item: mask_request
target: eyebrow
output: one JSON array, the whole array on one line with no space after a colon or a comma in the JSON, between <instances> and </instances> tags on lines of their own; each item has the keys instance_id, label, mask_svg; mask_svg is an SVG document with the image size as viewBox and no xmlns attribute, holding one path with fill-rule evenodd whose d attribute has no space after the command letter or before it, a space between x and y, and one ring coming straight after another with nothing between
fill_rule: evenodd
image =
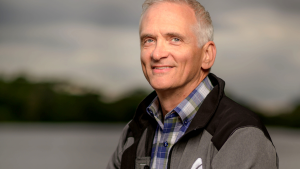
<instances>
[{"instance_id":1,"label":"eyebrow","mask_svg":"<svg viewBox=\"0 0 300 169\"><path fill-rule=\"evenodd\" d=\"M185 39L184 36L178 33L174 32L173 32L166 33L166 36L171 37L177 37L181 39Z\"/></svg>"},{"instance_id":2,"label":"eyebrow","mask_svg":"<svg viewBox=\"0 0 300 169\"><path fill-rule=\"evenodd\" d=\"M153 35L149 34L144 34L140 36L140 40L141 42L145 39L151 37L151 38L154 37Z\"/></svg>"},{"instance_id":3,"label":"eyebrow","mask_svg":"<svg viewBox=\"0 0 300 169\"><path fill-rule=\"evenodd\" d=\"M165 36L172 37L177 37L181 39L185 39L184 36L181 35L181 34L174 32L168 32L170 33L166 33ZM155 36L151 34L144 34L140 36L140 41L142 41L146 38L150 38L148 37L152 38Z\"/></svg>"}]
</instances>

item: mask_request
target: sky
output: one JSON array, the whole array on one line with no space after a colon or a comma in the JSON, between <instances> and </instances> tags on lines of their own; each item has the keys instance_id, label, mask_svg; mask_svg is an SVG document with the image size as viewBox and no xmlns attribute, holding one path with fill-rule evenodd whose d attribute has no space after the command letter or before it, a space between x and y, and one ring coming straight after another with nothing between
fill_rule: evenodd
<instances>
[{"instance_id":1,"label":"sky","mask_svg":"<svg viewBox=\"0 0 300 169\"><path fill-rule=\"evenodd\" d=\"M36 80L57 79L98 90L105 94L110 98L117 98L137 88L144 88L151 91L151 87L145 79L141 68L138 30L142 1L131 0L0 0L0 76L13 77L20 74L25 74ZM217 58L211 72L222 78L226 83L226 90L240 100L246 101L255 107L274 112L291 108L294 100L300 97L300 16L300 0L226 0L218 1L204 0L199 2L203 4L210 13L215 30L214 40L217 47Z\"/></svg>"}]
</instances>

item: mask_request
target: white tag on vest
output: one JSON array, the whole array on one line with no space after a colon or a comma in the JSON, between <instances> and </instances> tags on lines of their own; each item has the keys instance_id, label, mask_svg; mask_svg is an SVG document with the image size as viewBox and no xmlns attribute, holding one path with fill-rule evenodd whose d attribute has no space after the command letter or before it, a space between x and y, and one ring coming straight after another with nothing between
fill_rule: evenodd
<instances>
[{"instance_id":1,"label":"white tag on vest","mask_svg":"<svg viewBox=\"0 0 300 169\"><path fill-rule=\"evenodd\" d=\"M202 160L203 159L199 158L193 163L195 164L193 164L191 169L203 169L202 164Z\"/></svg>"},{"instance_id":2,"label":"white tag on vest","mask_svg":"<svg viewBox=\"0 0 300 169\"><path fill-rule=\"evenodd\" d=\"M135 169L140 169L151 168L149 167L150 165L150 157L137 157L135 161Z\"/></svg>"}]
</instances>

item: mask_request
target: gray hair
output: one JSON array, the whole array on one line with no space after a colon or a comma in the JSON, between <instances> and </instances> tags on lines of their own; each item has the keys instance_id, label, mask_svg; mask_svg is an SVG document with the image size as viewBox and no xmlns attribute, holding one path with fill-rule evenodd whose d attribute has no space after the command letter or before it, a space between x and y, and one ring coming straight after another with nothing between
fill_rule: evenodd
<instances>
[{"instance_id":1,"label":"gray hair","mask_svg":"<svg viewBox=\"0 0 300 169\"><path fill-rule=\"evenodd\" d=\"M141 23L142 18L146 10L152 5L159 2L166 2L181 3L185 3L191 7L194 10L198 23L196 26L195 30L198 38L198 45L199 47L202 46L209 41L213 41L213 37L214 31L211 18L209 12L205 10L205 9L198 1L194 0L145 0L145 1L142 6L143 9L140 22Z\"/></svg>"}]
</instances>

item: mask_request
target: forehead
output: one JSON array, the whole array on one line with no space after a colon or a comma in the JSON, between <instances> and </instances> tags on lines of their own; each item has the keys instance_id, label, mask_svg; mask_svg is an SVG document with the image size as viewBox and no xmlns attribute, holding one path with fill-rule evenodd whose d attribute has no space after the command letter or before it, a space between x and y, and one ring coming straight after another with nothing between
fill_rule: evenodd
<instances>
[{"instance_id":1,"label":"forehead","mask_svg":"<svg viewBox=\"0 0 300 169\"><path fill-rule=\"evenodd\" d=\"M197 24L197 20L194 12L192 8L186 4L182 3L166 2L159 2L150 6L141 18L140 33L146 32L157 29L169 29L167 28L176 29L189 29L196 24Z\"/></svg>"}]
</instances>

